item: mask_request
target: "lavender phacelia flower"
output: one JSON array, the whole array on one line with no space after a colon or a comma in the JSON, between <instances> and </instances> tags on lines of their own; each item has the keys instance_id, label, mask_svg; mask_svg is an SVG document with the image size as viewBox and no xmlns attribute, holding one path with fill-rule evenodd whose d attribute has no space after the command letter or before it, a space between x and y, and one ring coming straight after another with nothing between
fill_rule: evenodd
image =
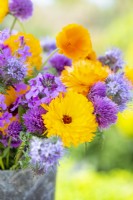
<instances>
[{"instance_id":1,"label":"lavender phacelia flower","mask_svg":"<svg viewBox=\"0 0 133 200\"><path fill-rule=\"evenodd\" d=\"M118 74L113 74L109 75L109 76L106 81L107 95L110 98L119 106L119 110L122 111L124 110L128 101L131 100L131 90L129 82L126 80L123 73L116 73Z\"/></svg>"},{"instance_id":2,"label":"lavender phacelia flower","mask_svg":"<svg viewBox=\"0 0 133 200\"><path fill-rule=\"evenodd\" d=\"M116 72L120 69L122 69L125 63L124 64L122 53L120 49L114 48L110 50L108 50L105 54L105 56L101 56L99 57L99 61L104 65L108 65L112 71Z\"/></svg>"},{"instance_id":3,"label":"lavender phacelia flower","mask_svg":"<svg viewBox=\"0 0 133 200\"><path fill-rule=\"evenodd\" d=\"M26 113L26 114L23 115L24 123L26 127L28 132L34 133L36 134L40 134L44 133L45 129L46 129L44 125L43 120L41 116L41 115L46 113L46 111L41 107L33 107L33 108L28 110Z\"/></svg>"},{"instance_id":4,"label":"lavender phacelia flower","mask_svg":"<svg viewBox=\"0 0 133 200\"><path fill-rule=\"evenodd\" d=\"M4 68L6 81L7 80L11 82L13 81L15 83L22 81L25 77L27 72L27 68L26 66L21 59L19 59L12 57L12 58L7 60L7 64Z\"/></svg>"},{"instance_id":5,"label":"lavender phacelia flower","mask_svg":"<svg viewBox=\"0 0 133 200\"><path fill-rule=\"evenodd\" d=\"M106 95L106 84L103 82L98 82L92 86L88 95L88 97L90 100L94 100L92 99L96 96L105 97Z\"/></svg>"},{"instance_id":6,"label":"lavender phacelia flower","mask_svg":"<svg viewBox=\"0 0 133 200\"><path fill-rule=\"evenodd\" d=\"M32 16L33 10L33 4L31 0L10 0L9 5L9 10L11 14L18 18L22 20L25 20Z\"/></svg>"},{"instance_id":7,"label":"lavender phacelia flower","mask_svg":"<svg viewBox=\"0 0 133 200\"><path fill-rule=\"evenodd\" d=\"M110 99L107 97L102 97L96 96L93 98L94 112L94 113L96 117L96 119L100 129L108 128L108 127L116 122L117 118L118 108L116 104Z\"/></svg>"},{"instance_id":8,"label":"lavender phacelia flower","mask_svg":"<svg viewBox=\"0 0 133 200\"><path fill-rule=\"evenodd\" d=\"M61 92L65 92L65 87L60 80L59 77L55 77L54 75L47 73L45 74L38 74L38 76L37 77L32 79L29 81L30 89L25 96L29 107L32 107L40 105L42 103L50 103L51 100L57 96Z\"/></svg>"},{"instance_id":9,"label":"lavender phacelia flower","mask_svg":"<svg viewBox=\"0 0 133 200\"><path fill-rule=\"evenodd\" d=\"M70 59L63 55L58 53L57 53L53 56L52 57L49 61L49 62L53 68L56 68L57 72L60 74L63 69L64 71L64 67L67 66L71 66L72 65L72 61Z\"/></svg>"},{"instance_id":10,"label":"lavender phacelia flower","mask_svg":"<svg viewBox=\"0 0 133 200\"><path fill-rule=\"evenodd\" d=\"M27 73L27 67L25 63L25 57L27 54L19 58L11 55L11 51L8 46L1 44L0 45L0 77L0 81L3 87L4 88L5 88L16 83L18 83L24 79Z\"/></svg>"},{"instance_id":11,"label":"lavender phacelia flower","mask_svg":"<svg viewBox=\"0 0 133 200\"><path fill-rule=\"evenodd\" d=\"M39 173L46 173L50 170L55 168L59 161L59 159L61 159L64 154L64 148L62 142L59 140L55 142L52 141L52 139L40 139L36 137L33 137L32 141L31 139L30 148L29 156L30 158L30 164L34 170L38 172Z\"/></svg>"}]
</instances>

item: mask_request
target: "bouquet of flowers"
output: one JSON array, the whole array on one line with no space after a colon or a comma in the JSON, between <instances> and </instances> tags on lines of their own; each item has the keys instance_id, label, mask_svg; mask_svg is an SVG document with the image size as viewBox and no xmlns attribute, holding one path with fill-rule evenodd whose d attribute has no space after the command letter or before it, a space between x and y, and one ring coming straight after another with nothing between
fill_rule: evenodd
<instances>
[{"instance_id":1,"label":"bouquet of flowers","mask_svg":"<svg viewBox=\"0 0 133 200\"><path fill-rule=\"evenodd\" d=\"M121 50L114 48L109 50L102 56L98 57L93 49L89 32L86 28L77 24L70 24L64 27L56 36L56 41L49 38L45 39L41 42L31 34L14 30L15 23L27 19L32 15L33 7L31 0L0 0L0 20L1 22L8 13L15 18L10 29L5 29L0 32L0 169L15 169L24 168L29 166L39 173L47 173L51 168L53 169L58 163L60 158L64 155L67 148L92 141L98 133L116 123L118 113L123 111L126 107L127 103L132 100L132 84L130 81L130 76L129 69L123 59Z\"/></svg>"}]
</instances>

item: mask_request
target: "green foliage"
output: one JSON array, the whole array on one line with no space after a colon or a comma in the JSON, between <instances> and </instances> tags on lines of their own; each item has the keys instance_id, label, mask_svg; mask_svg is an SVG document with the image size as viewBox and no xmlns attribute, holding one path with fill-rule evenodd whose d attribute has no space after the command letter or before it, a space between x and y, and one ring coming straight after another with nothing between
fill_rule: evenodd
<instances>
[{"instance_id":1,"label":"green foliage","mask_svg":"<svg viewBox=\"0 0 133 200\"><path fill-rule=\"evenodd\" d=\"M118 132L118 130L114 127L112 127L112 128L105 132L101 135L97 135L93 141L87 145L87 149L86 150L84 145L80 145L77 149L71 148L70 155L74 158L78 160L78 162L82 162L84 159L88 165L93 167L94 168L99 171L107 171L111 170L115 168L126 169L133 170L133 139L126 138L125 136Z\"/></svg>"},{"instance_id":2,"label":"green foliage","mask_svg":"<svg viewBox=\"0 0 133 200\"><path fill-rule=\"evenodd\" d=\"M110 200L132 200L133 198L133 174L125 170L114 170L108 173L100 173L93 171L89 170L82 164L78 162L79 163L70 162L70 159L65 159L64 161L60 163L60 167L58 169L57 179L56 192L56 200Z\"/></svg>"}]
</instances>

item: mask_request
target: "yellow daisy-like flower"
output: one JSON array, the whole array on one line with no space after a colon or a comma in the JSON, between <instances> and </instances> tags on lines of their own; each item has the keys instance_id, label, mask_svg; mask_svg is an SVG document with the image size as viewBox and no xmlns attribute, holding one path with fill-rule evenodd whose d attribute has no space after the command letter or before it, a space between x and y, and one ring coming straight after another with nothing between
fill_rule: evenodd
<instances>
[{"instance_id":1,"label":"yellow daisy-like flower","mask_svg":"<svg viewBox=\"0 0 133 200\"><path fill-rule=\"evenodd\" d=\"M61 32L59 32L56 38L56 42L58 49L59 47L60 53L66 54L65 55L68 57L72 59L79 59L87 57L91 52L92 50L92 46L91 42L90 35L87 29L80 25L76 24L71 24L64 27Z\"/></svg>"},{"instance_id":2,"label":"yellow daisy-like flower","mask_svg":"<svg viewBox=\"0 0 133 200\"><path fill-rule=\"evenodd\" d=\"M15 35L11 35L5 42L5 44L9 46L11 48L12 52L13 53L18 50L19 46L20 46L20 42L19 38L22 36L24 36L24 41L26 45L30 48L29 52L31 53L31 56L29 56L26 62L28 65L28 75L32 75L34 67L35 68L38 70L42 69L41 68L42 62L42 58L41 53L42 55L42 50L39 40L36 38L31 34L23 33L20 32Z\"/></svg>"},{"instance_id":3,"label":"yellow daisy-like flower","mask_svg":"<svg viewBox=\"0 0 133 200\"><path fill-rule=\"evenodd\" d=\"M89 60L85 59L87 60L80 60L76 62L73 63L72 67L65 67L65 71L64 69L61 75L61 79L65 86L67 86L69 90L72 90L82 94L87 95L89 91L91 86L93 86L96 82L100 81L104 81L107 78L108 74L108 69L107 67L103 67L101 63L98 61L93 61Z\"/></svg>"},{"instance_id":4,"label":"yellow daisy-like flower","mask_svg":"<svg viewBox=\"0 0 133 200\"><path fill-rule=\"evenodd\" d=\"M48 133L48 137L56 135L57 136L61 137L62 140L64 144L64 146L68 147L72 145L76 146L80 144L85 142L89 142L93 139L94 135L95 130L96 132L97 126L95 116L92 114L94 109L92 103L88 101L88 99L82 95L74 92L67 92L65 95L61 94L57 97L51 101L51 103L46 107L43 103L42 106L43 107L48 110L48 112L42 116L46 129L47 127Z\"/></svg>"},{"instance_id":5,"label":"yellow daisy-like flower","mask_svg":"<svg viewBox=\"0 0 133 200\"><path fill-rule=\"evenodd\" d=\"M1 23L6 15L7 15L8 11L8 0L0 0L0 23Z\"/></svg>"},{"instance_id":6,"label":"yellow daisy-like flower","mask_svg":"<svg viewBox=\"0 0 133 200\"><path fill-rule=\"evenodd\" d=\"M126 66L125 69L125 76L133 85L133 67Z\"/></svg>"}]
</instances>

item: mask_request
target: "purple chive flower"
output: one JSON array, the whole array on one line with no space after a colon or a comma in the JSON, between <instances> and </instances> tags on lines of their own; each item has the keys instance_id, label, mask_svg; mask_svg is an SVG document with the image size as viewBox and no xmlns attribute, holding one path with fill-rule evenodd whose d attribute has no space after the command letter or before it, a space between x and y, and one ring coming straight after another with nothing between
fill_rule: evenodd
<instances>
[{"instance_id":1,"label":"purple chive flower","mask_svg":"<svg viewBox=\"0 0 133 200\"><path fill-rule=\"evenodd\" d=\"M56 53L49 61L52 67L56 68L56 69L59 73L60 74L63 69L64 71L64 67L67 66L71 66L72 65L72 61L70 59L63 55L58 53Z\"/></svg>"},{"instance_id":2,"label":"purple chive flower","mask_svg":"<svg viewBox=\"0 0 133 200\"><path fill-rule=\"evenodd\" d=\"M113 101L106 97L102 97L104 98L97 96L95 96L93 100L94 109L94 113L96 117L96 119L100 129L107 128L112 124L114 124L116 122L117 118L118 108L117 106Z\"/></svg>"},{"instance_id":3,"label":"purple chive flower","mask_svg":"<svg viewBox=\"0 0 133 200\"><path fill-rule=\"evenodd\" d=\"M113 49L106 52L105 55L106 56L101 56L99 57L99 61L104 65L108 65L112 71L116 72L120 69L122 69L125 63L124 64L122 53L120 49L114 48Z\"/></svg>"},{"instance_id":4,"label":"purple chive flower","mask_svg":"<svg viewBox=\"0 0 133 200\"><path fill-rule=\"evenodd\" d=\"M22 130L22 126L18 121L14 121L8 126L7 133L8 137L11 137L11 147L17 148L19 145L20 147L21 141L19 137L19 135Z\"/></svg>"},{"instance_id":5,"label":"purple chive flower","mask_svg":"<svg viewBox=\"0 0 133 200\"><path fill-rule=\"evenodd\" d=\"M36 134L40 134L44 133L45 129L46 129L44 125L43 120L41 116L41 115L46 113L46 111L41 107L33 107L33 108L28 110L26 113L26 114L23 115L24 123L26 127L28 132L34 133Z\"/></svg>"},{"instance_id":6,"label":"purple chive flower","mask_svg":"<svg viewBox=\"0 0 133 200\"><path fill-rule=\"evenodd\" d=\"M61 81L60 81L59 77L55 77L54 75L47 73L45 74L38 74L38 76L36 78L32 79L29 81L30 89L27 93L26 95L26 99L29 107L32 107L40 105L42 103L48 103L54 98L61 92L65 92L65 88Z\"/></svg>"},{"instance_id":7,"label":"purple chive flower","mask_svg":"<svg viewBox=\"0 0 133 200\"><path fill-rule=\"evenodd\" d=\"M33 168L34 169L38 171L36 172L46 173L51 169L55 169L55 168L58 163L59 159L61 159L64 154L64 148L62 143L59 139L57 142L52 142L52 140L50 139L40 139L36 137L33 137L30 144L30 150L29 154L30 158L30 164Z\"/></svg>"},{"instance_id":8,"label":"purple chive flower","mask_svg":"<svg viewBox=\"0 0 133 200\"><path fill-rule=\"evenodd\" d=\"M106 81L107 95L110 98L119 106L119 110L122 111L125 109L126 105L126 104L130 99L131 101L131 93L130 89L131 91L130 85L126 79L124 77L123 73L116 73L118 74L113 74L109 75L109 76Z\"/></svg>"},{"instance_id":9,"label":"purple chive flower","mask_svg":"<svg viewBox=\"0 0 133 200\"><path fill-rule=\"evenodd\" d=\"M96 82L98 83L94 84L90 90L89 95L88 93L88 97L90 100L94 100L92 99L96 96L105 97L106 95L106 87L105 83L101 82Z\"/></svg>"},{"instance_id":10,"label":"purple chive flower","mask_svg":"<svg viewBox=\"0 0 133 200\"><path fill-rule=\"evenodd\" d=\"M33 4L31 0L10 0L9 5L9 9L11 14L18 18L22 20L25 20L32 16L33 10Z\"/></svg>"},{"instance_id":11,"label":"purple chive flower","mask_svg":"<svg viewBox=\"0 0 133 200\"><path fill-rule=\"evenodd\" d=\"M6 80L16 83L21 81L25 78L27 70L26 66L21 59L18 59L14 57L11 57L13 58L7 60L7 64L4 69L5 73L5 76Z\"/></svg>"},{"instance_id":12,"label":"purple chive flower","mask_svg":"<svg viewBox=\"0 0 133 200\"><path fill-rule=\"evenodd\" d=\"M48 37L45 38L41 40L41 45L43 49L44 52L49 53L56 49L57 48L56 45L55 39Z\"/></svg>"}]
</instances>

